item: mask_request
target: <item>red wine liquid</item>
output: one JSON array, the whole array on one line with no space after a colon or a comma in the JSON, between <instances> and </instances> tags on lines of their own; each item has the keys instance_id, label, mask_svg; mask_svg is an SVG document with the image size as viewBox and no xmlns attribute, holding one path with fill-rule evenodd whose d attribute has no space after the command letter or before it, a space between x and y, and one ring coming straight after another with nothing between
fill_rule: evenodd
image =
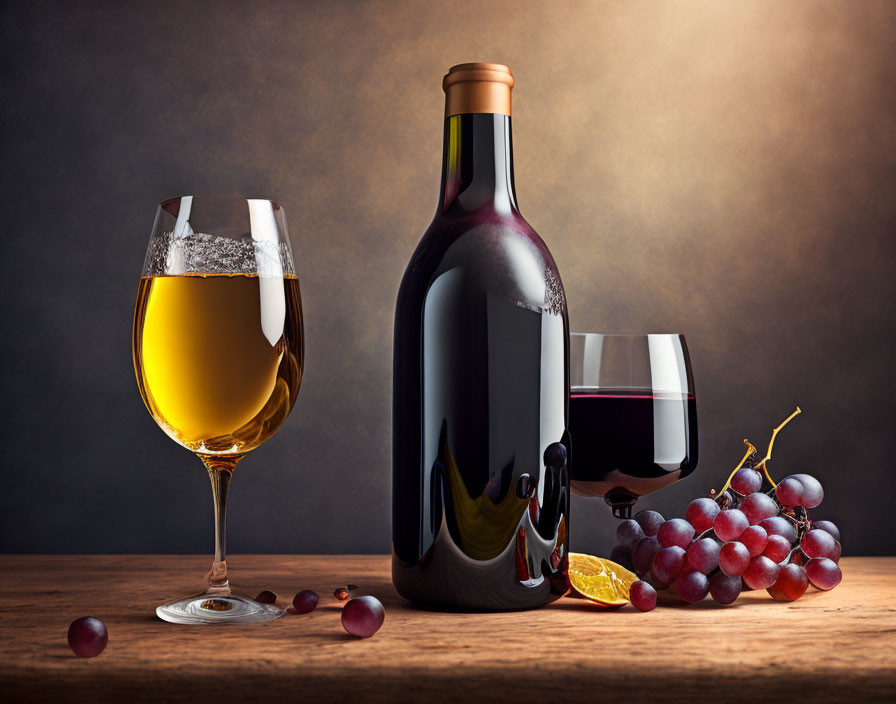
<instances>
[{"instance_id":1,"label":"red wine liquid","mask_svg":"<svg viewBox=\"0 0 896 704\"><path fill-rule=\"evenodd\" d=\"M696 466L698 458L696 403L693 395L638 389L605 389L593 390L577 388L570 393L570 428L572 447L569 469L573 493L590 496L607 496L615 490L637 497L657 490L691 473Z\"/></svg>"}]
</instances>

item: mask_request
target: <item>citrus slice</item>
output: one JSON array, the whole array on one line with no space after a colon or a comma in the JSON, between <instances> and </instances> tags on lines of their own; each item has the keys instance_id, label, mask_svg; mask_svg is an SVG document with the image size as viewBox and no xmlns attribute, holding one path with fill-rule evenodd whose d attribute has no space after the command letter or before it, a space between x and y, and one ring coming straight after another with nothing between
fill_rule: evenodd
<instances>
[{"instance_id":1,"label":"citrus slice","mask_svg":"<svg viewBox=\"0 0 896 704\"><path fill-rule=\"evenodd\" d=\"M606 606L620 606L629 602L629 592L631 585L639 579L634 573L607 559L579 553L569 553L569 580L573 593Z\"/></svg>"}]
</instances>

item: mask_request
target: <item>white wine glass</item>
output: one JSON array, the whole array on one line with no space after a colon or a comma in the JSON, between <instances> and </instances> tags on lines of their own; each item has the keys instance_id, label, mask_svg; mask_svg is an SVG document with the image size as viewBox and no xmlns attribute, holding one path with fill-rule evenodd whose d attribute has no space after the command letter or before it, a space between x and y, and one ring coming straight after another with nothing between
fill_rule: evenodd
<instances>
[{"instance_id":1,"label":"white wine glass","mask_svg":"<svg viewBox=\"0 0 896 704\"><path fill-rule=\"evenodd\" d=\"M268 199L187 196L166 200L159 205L139 285L133 331L133 357L139 389L148 410L167 435L202 459L212 482L215 522L215 553L205 592L159 605L155 613L163 620L178 623L226 623L264 621L283 616L284 610L231 592L226 565L226 499L234 469L247 453L271 437L289 414L298 394L303 370L303 328L300 293L282 206Z\"/></svg>"}]
</instances>

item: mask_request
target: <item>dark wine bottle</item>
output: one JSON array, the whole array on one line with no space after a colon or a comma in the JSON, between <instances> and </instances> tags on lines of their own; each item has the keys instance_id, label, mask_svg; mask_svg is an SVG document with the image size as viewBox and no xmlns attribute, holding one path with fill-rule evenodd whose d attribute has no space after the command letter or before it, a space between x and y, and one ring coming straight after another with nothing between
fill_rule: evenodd
<instances>
[{"instance_id":1,"label":"dark wine bottle","mask_svg":"<svg viewBox=\"0 0 896 704\"><path fill-rule=\"evenodd\" d=\"M505 65L476 63L452 67L443 82L446 98L442 183L438 211L407 266L398 295L395 320L393 422L393 581L398 592L409 600L434 607L500 610L534 608L560 597L567 588L569 499L568 458L569 336L565 295L557 268L548 248L517 210L512 167L510 100L513 77Z\"/></svg>"}]
</instances>

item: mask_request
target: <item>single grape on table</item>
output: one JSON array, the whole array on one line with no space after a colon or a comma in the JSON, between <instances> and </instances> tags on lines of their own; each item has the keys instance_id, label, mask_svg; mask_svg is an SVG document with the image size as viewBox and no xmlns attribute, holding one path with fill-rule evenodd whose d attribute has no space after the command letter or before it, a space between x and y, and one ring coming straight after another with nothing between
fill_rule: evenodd
<instances>
[{"instance_id":1,"label":"single grape on table","mask_svg":"<svg viewBox=\"0 0 896 704\"><path fill-rule=\"evenodd\" d=\"M633 584L630 590L630 598L632 605L641 611L650 611L656 606L657 596L655 589L647 582L639 580Z\"/></svg>"},{"instance_id":2,"label":"single grape on table","mask_svg":"<svg viewBox=\"0 0 896 704\"><path fill-rule=\"evenodd\" d=\"M319 600L319 596L315 591L306 589L299 592L293 597L293 605L297 614L304 614L309 613L317 607Z\"/></svg>"},{"instance_id":3,"label":"single grape on table","mask_svg":"<svg viewBox=\"0 0 896 704\"><path fill-rule=\"evenodd\" d=\"M108 632L104 623L98 619L89 616L79 618L71 623L68 630L68 644L76 656L84 658L91 658L101 654L108 644Z\"/></svg>"},{"instance_id":4,"label":"single grape on table","mask_svg":"<svg viewBox=\"0 0 896 704\"><path fill-rule=\"evenodd\" d=\"M348 633L363 638L368 638L375 634L383 624L385 617L384 607L379 600L371 596L361 596L348 601L342 610L341 620L343 626Z\"/></svg>"}]
</instances>

